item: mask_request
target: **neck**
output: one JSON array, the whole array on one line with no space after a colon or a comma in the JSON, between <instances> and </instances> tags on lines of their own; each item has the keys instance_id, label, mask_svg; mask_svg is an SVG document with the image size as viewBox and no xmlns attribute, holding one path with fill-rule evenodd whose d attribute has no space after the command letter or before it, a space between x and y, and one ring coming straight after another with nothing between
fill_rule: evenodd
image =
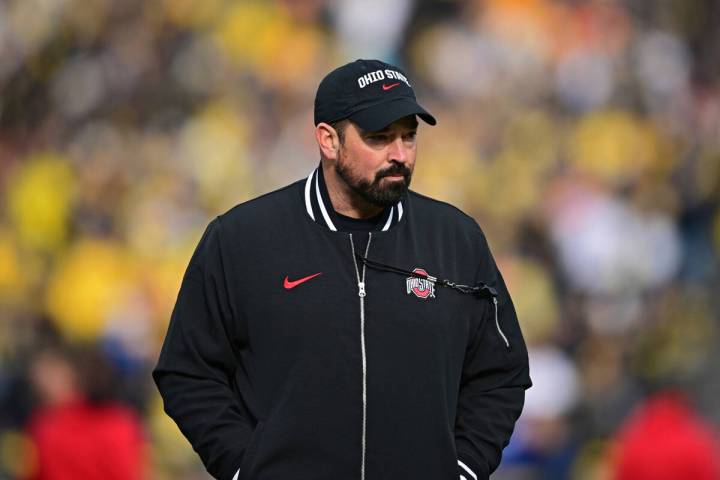
<instances>
[{"instance_id":1,"label":"neck","mask_svg":"<svg viewBox=\"0 0 720 480\"><path fill-rule=\"evenodd\" d=\"M362 219L372 218L380 214L385 209L368 202L354 191L342 178L338 176L334 168L326 162L322 162L323 175L330 200L335 211L340 214L351 218Z\"/></svg>"}]
</instances>

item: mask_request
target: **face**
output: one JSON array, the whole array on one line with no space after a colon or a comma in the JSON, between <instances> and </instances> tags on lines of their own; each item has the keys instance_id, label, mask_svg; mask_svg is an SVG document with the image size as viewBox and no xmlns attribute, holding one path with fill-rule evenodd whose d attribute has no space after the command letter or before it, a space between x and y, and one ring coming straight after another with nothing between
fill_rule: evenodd
<instances>
[{"instance_id":1,"label":"face","mask_svg":"<svg viewBox=\"0 0 720 480\"><path fill-rule=\"evenodd\" d=\"M418 122L413 114L394 122L381 131L371 132L365 131L351 122L346 126L344 144L340 144L339 155L335 165L335 170L339 177L357 194L370 204L381 207L393 206L409 188L416 158L416 139Z\"/></svg>"}]
</instances>

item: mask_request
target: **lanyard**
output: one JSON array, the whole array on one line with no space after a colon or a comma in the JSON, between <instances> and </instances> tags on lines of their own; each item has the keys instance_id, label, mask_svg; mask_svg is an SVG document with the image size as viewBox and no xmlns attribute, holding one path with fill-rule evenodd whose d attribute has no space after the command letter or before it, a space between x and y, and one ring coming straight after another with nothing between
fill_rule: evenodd
<instances>
[{"instance_id":1,"label":"lanyard","mask_svg":"<svg viewBox=\"0 0 720 480\"><path fill-rule=\"evenodd\" d=\"M470 286L456 283L446 279L439 279L431 275L407 270L372 260L356 253L356 257L365 265L376 270L391 272L406 276L425 279L441 286L453 289L466 294L473 294L483 298L493 299L497 298L497 291L493 288L483 283L479 283L474 286Z\"/></svg>"}]
</instances>

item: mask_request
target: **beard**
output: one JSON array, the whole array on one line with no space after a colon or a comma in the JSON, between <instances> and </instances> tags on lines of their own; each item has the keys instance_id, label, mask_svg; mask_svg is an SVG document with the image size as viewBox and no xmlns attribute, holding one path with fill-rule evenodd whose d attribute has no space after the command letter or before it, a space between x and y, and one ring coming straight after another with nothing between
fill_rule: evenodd
<instances>
[{"instance_id":1,"label":"beard","mask_svg":"<svg viewBox=\"0 0 720 480\"><path fill-rule=\"evenodd\" d=\"M395 205L407 191L411 182L412 170L401 164L395 163L386 169L376 173L375 178L371 181L365 180L352 172L349 165L341 155L341 160L335 163L335 170L338 175L353 191L370 204L383 208ZM392 181L381 184L381 179L391 175L402 175L403 179L399 181Z\"/></svg>"}]
</instances>

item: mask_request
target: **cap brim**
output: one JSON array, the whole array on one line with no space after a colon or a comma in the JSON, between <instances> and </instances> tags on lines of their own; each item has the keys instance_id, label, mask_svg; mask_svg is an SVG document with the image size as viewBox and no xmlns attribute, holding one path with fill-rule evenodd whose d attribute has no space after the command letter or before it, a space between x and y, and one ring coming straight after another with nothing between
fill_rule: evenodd
<instances>
[{"instance_id":1,"label":"cap brim","mask_svg":"<svg viewBox=\"0 0 720 480\"><path fill-rule=\"evenodd\" d=\"M409 115L416 115L431 126L436 124L435 118L411 98L401 98L369 107L347 117L365 131L378 131L383 129L397 120Z\"/></svg>"}]
</instances>

